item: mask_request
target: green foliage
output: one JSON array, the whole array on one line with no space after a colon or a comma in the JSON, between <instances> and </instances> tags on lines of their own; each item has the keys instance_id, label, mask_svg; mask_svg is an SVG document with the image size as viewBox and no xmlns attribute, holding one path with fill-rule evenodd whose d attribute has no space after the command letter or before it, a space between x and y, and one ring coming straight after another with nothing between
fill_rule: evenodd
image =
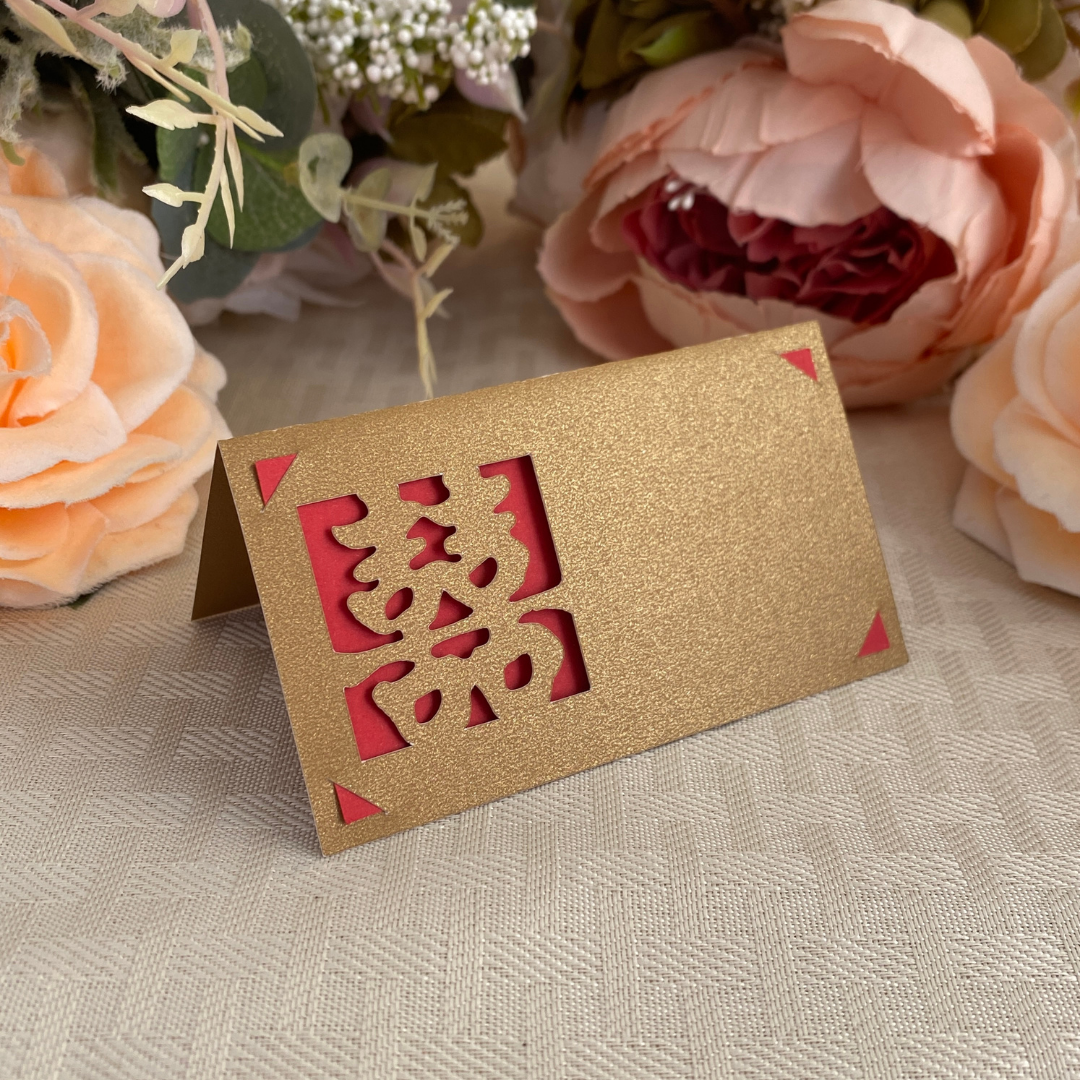
<instances>
[{"instance_id":1,"label":"green foliage","mask_svg":"<svg viewBox=\"0 0 1080 1080\"><path fill-rule=\"evenodd\" d=\"M202 258L179 271L169 283L169 291L176 300L189 303L201 298L225 296L239 286L255 266L259 256L258 252L233 250L221 245L208 235L205 240L205 250ZM197 212L195 205L188 203L176 208L154 200L150 211L161 238L163 259L168 263L177 258L181 250L181 240L184 229L195 222ZM190 189L194 174L195 155L191 155L178 171L169 179L185 189Z\"/></svg>"},{"instance_id":2,"label":"green foliage","mask_svg":"<svg viewBox=\"0 0 1080 1080\"><path fill-rule=\"evenodd\" d=\"M483 236L483 221L468 191L452 177L439 170L436 174L430 194L427 199L423 200L419 205L426 208L458 201L464 201L464 211L467 216L461 223L448 225L448 230L462 243L472 248L478 245Z\"/></svg>"},{"instance_id":3,"label":"green foliage","mask_svg":"<svg viewBox=\"0 0 1080 1080\"><path fill-rule=\"evenodd\" d=\"M237 214L233 249L258 252L286 248L323 219L305 198L296 179L291 184L286 177L286 169L296 163L296 150L275 154L263 152L245 140L240 140L240 150L243 163L245 194L245 209ZM225 247L229 245L229 228L222 203L219 198L210 214L207 230L209 236ZM199 149L194 170L194 190L203 190L209 176L213 157L212 146L208 143Z\"/></svg>"},{"instance_id":4,"label":"green foliage","mask_svg":"<svg viewBox=\"0 0 1080 1080\"><path fill-rule=\"evenodd\" d=\"M6 143L18 142L16 124L21 115L24 102L32 98L38 91L38 79L34 62L34 50L23 43L0 37L0 57L4 62L3 72L0 76L0 138Z\"/></svg>"},{"instance_id":5,"label":"green foliage","mask_svg":"<svg viewBox=\"0 0 1080 1080\"><path fill-rule=\"evenodd\" d=\"M252 63L258 67L246 71L248 63L230 73L230 93L234 101L252 108L282 132L281 138L268 138L262 146L273 153L298 147L310 129L316 106L316 83L311 63L291 27L277 10L263 0L210 0L215 19L220 27L240 23L250 31L252 42Z\"/></svg>"},{"instance_id":6,"label":"green foliage","mask_svg":"<svg viewBox=\"0 0 1080 1080\"><path fill-rule=\"evenodd\" d=\"M219 195L209 216L205 256L178 273L169 286L175 297L186 302L206 296L223 296L242 283L262 251L286 250L312 239L322 220L298 187L297 150L312 123L316 98L314 74L306 54L282 16L262 0L210 0L215 17L220 27L235 27L231 38L249 43L248 57L228 72L230 96L234 103L253 109L284 133L259 143L240 133L238 139L244 177L244 206L236 209L236 224L231 249L227 217ZM213 149L206 127L173 130L155 129L160 179L186 190L203 190L212 167ZM153 209L167 259L179 255L182 230L196 220L197 208L190 202L178 208L155 202ZM206 112L206 106L194 99L187 107Z\"/></svg>"},{"instance_id":7,"label":"green foliage","mask_svg":"<svg viewBox=\"0 0 1080 1080\"><path fill-rule=\"evenodd\" d=\"M146 159L125 126L114 96L102 89L91 68L76 61L67 63L69 85L74 99L81 107L90 126L92 154L91 160L92 176L96 189L105 196L117 194L119 188L119 170L121 157L135 164L146 164Z\"/></svg>"},{"instance_id":8,"label":"green foliage","mask_svg":"<svg viewBox=\"0 0 1080 1080\"><path fill-rule=\"evenodd\" d=\"M506 147L504 135L507 118L505 113L475 105L454 90L450 90L427 110L402 109L397 117L392 116L389 128L392 139L388 152L393 158L419 164L437 163L440 174L447 176L471 176L478 166L501 153Z\"/></svg>"},{"instance_id":9,"label":"green foliage","mask_svg":"<svg viewBox=\"0 0 1080 1080\"><path fill-rule=\"evenodd\" d=\"M918 15L937 23L960 37L967 37L974 33L987 37L1013 56L1025 78L1036 82L1051 73L1064 57L1068 42L1080 47L1080 36L1063 19L1051 0L920 0L916 8Z\"/></svg>"},{"instance_id":10,"label":"green foliage","mask_svg":"<svg viewBox=\"0 0 1080 1080\"><path fill-rule=\"evenodd\" d=\"M573 40L569 79L564 94L566 105L600 95L611 98L625 93L650 69L665 67L698 54L728 46L739 37L752 31L766 6L752 4L745 0L573 0L568 13Z\"/></svg>"},{"instance_id":11,"label":"green foliage","mask_svg":"<svg viewBox=\"0 0 1080 1080\"><path fill-rule=\"evenodd\" d=\"M1068 43L1065 24L1061 16L1050 0L1042 0L1042 18L1039 32L1027 48L1014 56L1024 77L1030 81L1037 81L1049 75L1058 65L1064 57Z\"/></svg>"}]
</instances>

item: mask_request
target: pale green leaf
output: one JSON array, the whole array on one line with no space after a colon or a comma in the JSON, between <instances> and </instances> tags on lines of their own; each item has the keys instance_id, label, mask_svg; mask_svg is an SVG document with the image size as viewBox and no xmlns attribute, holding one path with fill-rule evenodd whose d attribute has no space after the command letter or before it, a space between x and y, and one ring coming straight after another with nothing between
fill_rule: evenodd
<instances>
[{"instance_id":1,"label":"pale green leaf","mask_svg":"<svg viewBox=\"0 0 1080 1080\"><path fill-rule=\"evenodd\" d=\"M176 64L189 65L193 59L200 40L200 31L195 29L181 29L173 32L170 41L170 50L165 59L165 63L171 66Z\"/></svg>"},{"instance_id":2,"label":"pale green leaf","mask_svg":"<svg viewBox=\"0 0 1080 1080\"><path fill-rule=\"evenodd\" d=\"M6 0L10 8L24 21L47 37L63 51L72 55L78 55L78 51L60 21L49 10L29 0Z\"/></svg>"},{"instance_id":3,"label":"pale green leaf","mask_svg":"<svg viewBox=\"0 0 1080 1080\"><path fill-rule=\"evenodd\" d=\"M410 239L416 259L419 263L425 259L427 251L427 239L423 229L412 219L409 224Z\"/></svg>"},{"instance_id":4,"label":"pale green leaf","mask_svg":"<svg viewBox=\"0 0 1080 1080\"><path fill-rule=\"evenodd\" d=\"M194 128L201 122L214 122L213 114L205 113L197 113L185 107L177 101L161 97L145 105L128 106L126 112L165 130L187 129Z\"/></svg>"},{"instance_id":5,"label":"pale green leaf","mask_svg":"<svg viewBox=\"0 0 1080 1080\"><path fill-rule=\"evenodd\" d=\"M171 206L178 207L187 202L202 202L204 196L200 193L184 191L175 185L168 183L157 183L143 187L143 192L152 198Z\"/></svg>"},{"instance_id":6,"label":"pale green leaf","mask_svg":"<svg viewBox=\"0 0 1080 1080\"><path fill-rule=\"evenodd\" d=\"M300 186L305 197L314 209L327 220L334 222L340 220L342 201L341 184L349 169L352 159L352 149L345 137L332 133L326 132L309 136L300 146L298 160Z\"/></svg>"},{"instance_id":7,"label":"pale green leaf","mask_svg":"<svg viewBox=\"0 0 1080 1080\"><path fill-rule=\"evenodd\" d=\"M451 294L453 290L448 288L437 293L428 300L423 310L421 317L426 320L434 316L442 304Z\"/></svg>"}]
</instances>

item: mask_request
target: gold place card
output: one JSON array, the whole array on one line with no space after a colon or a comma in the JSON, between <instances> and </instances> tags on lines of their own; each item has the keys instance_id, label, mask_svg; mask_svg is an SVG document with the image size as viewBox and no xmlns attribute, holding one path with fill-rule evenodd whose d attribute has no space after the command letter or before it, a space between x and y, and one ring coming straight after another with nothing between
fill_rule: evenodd
<instances>
[{"instance_id":1,"label":"gold place card","mask_svg":"<svg viewBox=\"0 0 1080 1080\"><path fill-rule=\"evenodd\" d=\"M269 431L221 442L214 471L193 618L261 602L322 847L327 855L905 663L907 659L888 579L818 326L808 324L339 419Z\"/></svg>"}]
</instances>

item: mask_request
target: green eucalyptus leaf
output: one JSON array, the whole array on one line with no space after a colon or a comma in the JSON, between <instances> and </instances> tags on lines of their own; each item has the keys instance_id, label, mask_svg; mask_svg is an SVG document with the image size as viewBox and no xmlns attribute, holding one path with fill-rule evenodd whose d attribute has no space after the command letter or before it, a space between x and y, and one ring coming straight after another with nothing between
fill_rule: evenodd
<instances>
[{"instance_id":1,"label":"green eucalyptus leaf","mask_svg":"<svg viewBox=\"0 0 1080 1080\"><path fill-rule=\"evenodd\" d=\"M391 128L392 142L388 151L393 158L420 164L438 163L441 170L452 175L470 176L479 165L501 153L506 147L504 134L507 118L505 113L475 105L453 90L447 93L428 110L405 116Z\"/></svg>"},{"instance_id":2,"label":"green eucalyptus leaf","mask_svg":"<svg viewBox=\"0 0 1080 1080\"><path fill-rule=\"evenodd\" d=\"M964 40L973 34L973 22L967 5L961 0L930 0L919 12L920 16L939 25Z\"/></svg>"},{"instance_id":3,"label":"green eucalyptus leaf","mask_svg":"<svg viewBox=\"0 0 1080 1080\"><path fill-rule=\"evenodd\" d=\"M231 100L248 107L263 115L269 89L263 65L257 54L227 74Z\"/></svg>"},{"instance_id":4,"label":"green eucalyptus leaf","mask_svg":"<svg viewBox=\"0 0 1080 1080\"><path fill-rule=\"evenodd\" d=\"M205 138L206 132L198 128L169 130L157 127L156 132L156 143L159 162L159 178L165 182L176 183L185 170L190 174L201 138Z\"/></svg>"},{"instance_id":5,"label":"green eucalyptus leaf","mask_svg":"<svg viewBox=\"0 0 1080 1080\"><path fill-rule=\"evenodd\" d=\"M270 154L257 149L247 142L240 142L244 174L245 201L244 209L236 213L236 226L232 246L236 251L259 252L285 248L322 219L318 211L311 206L298 185L290 184L284 176L286 168L295 161L295 154ZM207 230L208 236L224 246L229 246L229 227L223 204L219 196L210 214ZM195 161L193 190L204 190L211 169L214 149L209 144L200 148Z\"/></svg>"},{"instance_id":6,"label":"green eucalyptus leaf","mask_svg":"<svg viewBox=\"0 0 1080 1080\"><path fill-rule=\"evenodd\" d=\"M257 79L255 70L244 71L252 61L242 64L229 74L230 92L238 103L254 109L283 133L281 137L268 138L261 146L273 151L298 147L310 129L316 106L316 89L314 72L305 50L284 17L265 0L210 0L211 9L219 26L231 26L240 22L252 33L253 57L261 68L262 80ZM256 105L242 96L249 93L260 99Z\"/></svg>"},{"instance_id":7,"label":"green eucalyptus leaf","mask_svg":"<svg viewBox=\"0 0 1080 1080\"><path fill-rule=\"evenodd\" d=\"M169 283L169 292L176 301L187 303L203 298L225 296L239 286L253 269L259 257L257 252L234 251L220 245L207 235L202 258L179 271ZM169 266L179 254L182 234L185 228L196 220L197 210L191 203L175 208L154 200L151 213L162 240L163 261Z\"/></svg>"},{"instance_id":8,"label":"green eucalyptus leaf","mask_svg":"<svg viewBox=\"0 0 1080 1080\"><path fill-rule=\"evenodd\" d=\"M1044 0L1043 16L1039 34L1029 47L1014 57L1025 79L1032 82L1043 79L1055 70L1064 57L1067 46L1067 41L1064 24L1060 14L1049 0Z\"/></svg>"},{"instance_id":9,"label":"green eucalyptus leaf","mask_svg":"<svg viewBox=\"0 0 1080 1080\"><path fill-rule=\"evenodd\" d=\"M1041 27L1043 8L1042 0L990 0L983 18L976 23L975 30L994 41L1011 54L1015 55L1030 46L1035 40Z\"/></svg>"}]
</instances>

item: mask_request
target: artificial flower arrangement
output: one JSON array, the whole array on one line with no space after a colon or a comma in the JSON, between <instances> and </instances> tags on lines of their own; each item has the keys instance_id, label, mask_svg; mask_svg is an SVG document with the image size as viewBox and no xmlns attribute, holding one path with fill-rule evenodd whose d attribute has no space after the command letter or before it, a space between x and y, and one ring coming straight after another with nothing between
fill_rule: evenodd
<instances>
[{"instance_id":1,"label":"artificial flower arrangement","mask_svg":"<svg viewBox=\"0 0 1080 1080\"><path fill-rule=\"evenodd\" d=\"M484 0L98 0L77 8L61 0L6 0L0 50L0 213L7 261L5 408L0 435L0 603L22 606L68 601L118 574L178 552L197 503L192 486L227 430L213 402L225 376L187 329L225 310L290 315L302 300L338 304L369 267L411 303L422 381L431 394L435 367L425 327L450 295L433 280L458 243L477 243L483 226L461 180L509 145L520 173L515 208L547 225L538 267L552 299L578 337L604 358L628 356L814 318L821 324L848 405L897 403L937 390L965 369L952 410L957 443L972 465L957 505L956 524L1016 564L1023 577L1080 594L1080 366L1071 337L1080 250L1073 109L1080 104L1080 32L1051 0L929 0L915 9L885 1L582 0L542 9ZM76 160L53 132L80 130L87 152Z\"/></svg>"}]
</instances>

